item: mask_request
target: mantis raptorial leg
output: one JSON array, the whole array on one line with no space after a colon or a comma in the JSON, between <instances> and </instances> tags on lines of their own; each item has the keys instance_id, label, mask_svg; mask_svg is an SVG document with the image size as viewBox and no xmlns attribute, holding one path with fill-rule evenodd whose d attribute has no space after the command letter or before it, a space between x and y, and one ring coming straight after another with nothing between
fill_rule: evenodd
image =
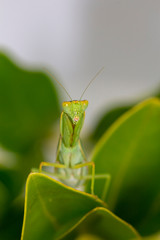
<instances>
[{"instance_id":1,"label":"mantis raptorial leg","mask_svg":"<svg viewBox=\"0 0 160 240\"><path fill-rule=\"evenodd\" d=\"M55 163L45 162L41 162L40 165L39 169L41 173L42 169L42 167L46 166L50 167L61 168L65 168L67 167L63 164Z\"/></svg>"}]
</instances>

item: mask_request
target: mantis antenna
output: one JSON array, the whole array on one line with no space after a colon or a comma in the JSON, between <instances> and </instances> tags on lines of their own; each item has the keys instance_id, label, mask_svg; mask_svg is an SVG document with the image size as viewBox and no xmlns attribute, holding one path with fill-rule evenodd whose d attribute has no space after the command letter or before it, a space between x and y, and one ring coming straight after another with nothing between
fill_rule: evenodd
<instances>
[{"instance_id":1,"label":"mantis antenna","mask_svg":"<svg viewBox=\"0 0 160 240\"><path fill-rule=\"evenodd\" d=\"M72 99L70 95L65 88L53 75L45 68L44 69L58 84L64 89L64 90L68 96L71 100L72 102Z\"/></svg>"},{"instance_id":2,"label":"mantis antenna","mask_svg":"<svg viewBox=\"0 0 160 240\"><path fill-rule=\"evenodd\" d=\"M99 74L103 71L104 67L102 67L91 80L88 84L84 91L83 92L80 98L80 100L81 100L84 94L92 82L96 79Z\"/></svg>"}]
</instances>

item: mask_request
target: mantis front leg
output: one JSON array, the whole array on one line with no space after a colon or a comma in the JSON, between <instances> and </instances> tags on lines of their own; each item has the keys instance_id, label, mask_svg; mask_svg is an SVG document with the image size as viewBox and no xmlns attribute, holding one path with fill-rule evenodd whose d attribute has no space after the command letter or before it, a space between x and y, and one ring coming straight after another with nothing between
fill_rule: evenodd
<instances>
[{"instance_id":1,"label":"mantis front leg","mask_svg":"<svg viewBox=\"0 0 160 240\"><path fill-rule=\"evenodd\" d=\"M48 175L48 172L44 171L43 170L42 168L46 166L49 167L51 167L63 169L67 168L65 165L57 163L43 162L42 161L39 168L39 172L46 174L47 173ZM64 180L68 179L68 176L57 173L53 172L55 173L51 173L51 175L59 179Z\"/></svg>"},{"instance_id":2,"label":"mantis front leg","mask_svg":"<svg viewBox=\"0 0 160 240\"><path fill-rule=\"evenodd\" d=\"M65 165L57 163L43 162L41 162L40 165L39 170L40 172L44 172L44 173L46 172L41 169L45 166L57 168L61 168L65 169L67 167ZM51 174L56 177L64 180L68 178L67 176L62 176L62 174L52 173Z\"/></svg>"},{"instance_id":3,"label":"mantis front leg","mask_svg":"<svg viewBox=\"0 0 160 240\"><path fill-rule=\"evenodd\" d=\"M42 172L42 167L45 166L59 168L66 168L66 166L62 164L56 163L45 162L41 162L40 164L39 171Z\"/></svg>"}]
</instances>

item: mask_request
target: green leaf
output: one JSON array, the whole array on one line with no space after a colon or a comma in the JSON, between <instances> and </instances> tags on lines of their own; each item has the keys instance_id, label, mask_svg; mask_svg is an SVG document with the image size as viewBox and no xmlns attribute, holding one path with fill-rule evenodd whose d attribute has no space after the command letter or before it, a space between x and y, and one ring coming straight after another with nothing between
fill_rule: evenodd
<instances>
[{"instance_id":1,"label":"green leaf","mask_svg":"<svg viewBox=\"0 0 160 240\"><path fill-rule=\"evenodd\" d=\"M108 111L107 112L101 119L98 123L94 131L94 132L91 137L93 140L97 142L102 136L107 129L122 115L134 106L135 105L130 105L128 106L124 106L116 107Z\"/></svg>"},{"instance_id":2,"label":"green leaf","mask_svg":"<svg viewBox=\"0 0 160 240\"><path fill-rule=\"evenodd\" d=\"M95 142L97 142L102 136L109 127L120 117L126 112L136 105L137 103L137 101L133 103L128 105L129 104L121 103L121 104L119 103L113 107L109 110L107 110L100 120L98 122L93 132L90 137L91 140ZM153 97L160 98L160 91L158 88L158 91L156 90L151 93L150 93L148 97ZM141 100L142 102L142 99Z\"/></svg>"},{"instance_id":3,"label":"green leaf","mask_svg":"<svg viewBox=\"0 0 160 240\"><path fill-rule=\"evenodd\" d=\"M0 239L3 240L15 240L20 239L21 233L22 224L23 218L23 204L15 203L15 202L11 204L13 205L9 205L7 210L8 210L5 214L2 221L0 223Z\"/></svg>"},{"instance_id":4,"label":"green leaf","mask_svg":"<svg viewBox=\"0 0 160 240\"><path fill-rule=\"evenodd\" d=\"M88 194L81 193L58 182L50 178L43 174L38 173L34 173L29 175L27 182L26 191L25 213L24 220L24 224L23 235L22 239L26 240L31 239L38 240L46 238L47 240L60 237L62 235L67 231L79 220L89 211L98 206L103 206L102 202Z\"/></svg>"},{"instance_id":5,"label":"green leaf","mask_svg":"<svg viewBox=\"0 0 160 240\"><path fill-rule=\"evenodd\" d=\"M0 166L0 182L4 187L5 185L6 190L10 196L10 200L12 200L17 197L17 196L20 192L22 188L22 185L24 181L22 174L17 170L13 169L9 169L5 167Z\"/></svg>"},{"instance_id":6,"label":"green leaf","mask_svg":"<svg viewBox=\"0 0 160 240\"><path fill-rule=\"evenodd\" d=\"M7 188L0 180L0 207L1 205L0 212L0 222L1 222L6 211L8 206L8 203L10 199L10 196Z\"/></svg>"},{"instance_id":7,"label":"green leaf","mask_svg":"<svg viewBox=\"0 0 160 240\"><path fill-rule=\"evenodd\" d=\"M65 237L64 240L75 239L75 236L76 238L76 233L79 234L80 232L84 234L89 236L88 234L93 234L94 237L90 239L98 239L121 240L128 240L134 238L140 238L139 234L136 231L133 227L122 220L105 208L97 207L84 216L77 225L73 232L72 232ZM81 239L80 237L76 239Z\"/></svg>"},{"instance_id":8,"label":"green leaf","mask_svg":"<svg viewBox=\"0 0 160 240\"><path fill-rule=\"evenodd\" d=\"M160 231L159 233L146 237L140 238L143 240L160 240ZM134 240L138 240L136 239L131 239Z\"/></svg>"},{"instance_id":9,"label":"green leaf","mask_svg":"<svg viewBox=\"0 0 160 240\"><path fill-rule=\"evenodd\" d=\"M58 103L57 94L53 85L49 78L44 74L40 72L30 71L25 70L17 66L4 54L0 52L0 121L0 142L4 147L16 152L25 152L32 148L35 143L45 136L49 129L57 118L59 114L59 107Z\"/></svg>"},{"instance_id":10,"label":"green leaf","mask_svg":"<svg viewBox=\"0 0 160 240\"><path fill-rule=\"evenodd\" d=\"M98 237L94 235L88 234L83 234L81 235L74 240L103 240L103 239ZM71 238L70 237L70 239L71 239Z\"/></svg>"},{"instance_id":11,"label":"green leaf","mask_svg":"<svg viewBox=\"0 0 160 240\"><path fill-rule=\"evenodd\" d=\"M112 178L109 191L106 200L108 202L110 209L114 211L117 215L133 225L141 234L151 234L160 229L160 176L159 172L160 168L160 103L159 99L149 99L136 106L126 113L113 124L110 129L106 132L97 145L93 154L92 160L95 161L96 167L96 173L107 173L111 174ZM99 196L101 195L103 188L103 183L101 180L96 182L95 187L95 193Z\"/></svg>"},{"instance_id":12,"label":"green leaf","mask_svg":"<svg viewBox=\"0 0 160 240\"><path fill-rule=\"evenodd\" d=\"M26 194L25 209L23 227L22 236L21 240L40 240L46 239L48 240L59 239L68 233L87 217L89 219L92 214L94 215L94 212L89 212L93 210L93 211L97 212L102 211L102 215L104 214L103 211L105 211L106 217L106 222L110 220L114 225L112 229L114 233L115 231L114 227L118 226L124 234L130 234L133 238L136 237L135 231L129 226L110 212L107 210L103 209L104 203L96 197L86 193L70 188L59 182L43 174L38 173L34 173L29 175L27 182L26 189ZM107 228L104 225L103 218L101 228ZM92 210L99 207L101 209ZM112 226L108 223L110 228Z\"/></svg>"},{"instance_id":13,"label":"green leaf","mask_svg":"<svg viewBox=\"0 0 160 240\"><path fill-rule=\"evenodd\" d=\"M160 240L160 231L159 234L155 234L151 236L143 238L143 240Z\"/></svg>"},{"instance_id":14,"label":"green leaf","mask_svg":"<svg viewBox=\"0 0 160 240\"><path fill-rule=\"evenodd\" d=\"M16 203L18 199L17 197L20 193L24 184L24 178L23 173L22 175L20 171L13 169L9 169L5 167L0 166L0 239L4 240L8 240L12 239L13 240L20 239L21 230L21 226L23 217L23 206L24 198L20 198L21 202Z\"/></svg>"}]
</instances>

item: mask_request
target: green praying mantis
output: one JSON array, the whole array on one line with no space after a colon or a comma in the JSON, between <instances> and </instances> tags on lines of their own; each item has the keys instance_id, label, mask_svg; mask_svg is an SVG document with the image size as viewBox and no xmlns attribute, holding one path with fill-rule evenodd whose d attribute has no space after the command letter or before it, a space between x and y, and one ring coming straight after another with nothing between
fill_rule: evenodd
<instances>
[{"instance_id":1,"label":"green praying mantis","mask_svg":"<svg viewBox=\"0 0 160 240\"><path fill-rule=\"evenodd\" d=\"M103 69L102 67L94 77L89 83L83 93L80 100L72 100L69 94L63 86L59 81L55 79L65 91L71 100L72 101L66 101L62 103L63 110L61 114L60 121L60 135L57 149L56 160L54 163L46 162L41 162L39 169L40 172L42 172L44 166L53 167L55 171L51 174L67 185L71 187L76 188L82 185L86 179L91 179L91 194L95 195L94 194L94 185L95 179L105 179L105 183L103 192L101 197L103 201L106 195L110 180L110 174L95 174L95 163L92 161L88 161L84 153L80 140L80 133L84 122L85 116L85 111L88 106L88 100L81 100L85 92L91 83L99 74ZM89 168L91 168L91 175L89 169ZM47 72L54 78L48 71Z\"/></svg>"}]
</instances>

